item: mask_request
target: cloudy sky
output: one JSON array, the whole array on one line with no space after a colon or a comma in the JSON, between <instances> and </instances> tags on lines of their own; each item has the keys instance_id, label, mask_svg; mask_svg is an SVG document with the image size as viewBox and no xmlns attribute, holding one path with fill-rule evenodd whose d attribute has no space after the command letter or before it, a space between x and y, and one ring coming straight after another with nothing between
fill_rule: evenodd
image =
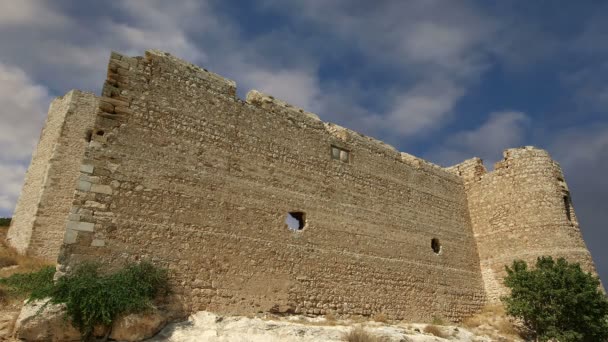
<instances>
[{"instance_id":1,"label":"cloudy sky","mask_svg":"<svg viewBox=\"0 0 608 342\"><path fill-rule=\"evenodd\" d=\"M447 166L475 156L483 158L489 170L505 148L532 144L549 150L564 169L584 235L605 283L608 283L608 209L608 4L604 1L562 1L554 0L489 2L485 1L372 1L320 0L202 1L186 0L66 1L1 0L0 13L0 217L11 214L51 99L75 88L99 93L111 49L131 55L142 55L147 48L161 49L237 81L240 97L253 87L319 114L321 118L385 140L399 149Z\"/></svg>"}]
</instances>

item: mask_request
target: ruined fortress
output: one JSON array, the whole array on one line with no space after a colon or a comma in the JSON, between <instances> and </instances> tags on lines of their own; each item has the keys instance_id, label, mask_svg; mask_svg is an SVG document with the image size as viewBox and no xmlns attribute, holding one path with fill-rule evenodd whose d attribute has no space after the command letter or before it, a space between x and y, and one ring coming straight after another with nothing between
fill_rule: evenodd
<instances>
[{"instance_id":1,"label":"ruined fortress","mask_svg":"<svg viewBox=\"0 0 608 342\"><path fill-rule=\"evenodd\" d=\"M176 299L186 311L205 310L239 314L269 311L316 314L371 315L382 313L393 319L428 320L437 316L456 321L479 310L487 302L496 301L506 291L502 284L504 266L519 258L533 263L538 256L549 255L580 262L587 271L595 272L593 261L583 241L561 169L544 150L531 147L509 149L489 173L477 157L446 169L400 151L382 142L323 120L313 114L253 90L244 101L236 97L236 83L160 51L150 50L142 57L128 57L112 52L101 97L75 90L53 101L18 202L7 239L22 253L57 261L64 272L83 260L100 260L116 266L141 259L169 268ZM292 230L286 224L287 216L298 222Z\"/></svg>"}]
</instances>

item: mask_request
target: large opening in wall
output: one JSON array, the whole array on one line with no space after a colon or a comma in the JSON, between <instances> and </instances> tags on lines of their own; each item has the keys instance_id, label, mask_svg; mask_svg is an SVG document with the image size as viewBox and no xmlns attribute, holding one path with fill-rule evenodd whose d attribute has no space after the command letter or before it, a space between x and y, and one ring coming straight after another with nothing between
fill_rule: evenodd
<instances>
[{"instance_id":1,"label":"large opening in wall","mask_svg":"<svg viewBox=\"0 0 608 342\"><path fill-rule=\"evenodd\" d=\"M303 212L289 212L286 217L285 222L290 230L298 231L304 229L306 223L305 220L305 213Z\"/></svg>"},{"instance_id":2,"label":"large opening in wall","mask_svg":"<svg viewBox=\"0 0 608 342\"><path fill-rule=\"evenodd\" d=\"M565 195L564 197L563 195L564 209L565 207L566 216L569 222L570 220L571 222L571 209L570 200L569 196Z\"/></svg>"},{"instance_id":3,"label":"large opening in wall","mask_svg":"<svg viewBox=\"0 0 608 342\"><path fill-rule=\"evenodd\" d=\"M434 237L431 241L431 247L434 253L436 254L440 254L442 249L439 239L435 238Z\"/></svg>"}]
</instances>

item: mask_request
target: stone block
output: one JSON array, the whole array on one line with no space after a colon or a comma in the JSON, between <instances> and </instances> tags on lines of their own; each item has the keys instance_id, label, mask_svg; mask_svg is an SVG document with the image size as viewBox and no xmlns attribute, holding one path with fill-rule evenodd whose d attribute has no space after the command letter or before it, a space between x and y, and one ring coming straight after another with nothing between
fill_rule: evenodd
<instances>
[{"instance_id":1,"label":"stone block","mask_svg":"<svg viewBox=\"0 0 608 342\"><path fill-rule=\"evenodd\" d=\"M105 241L100 239L95 239L91 242L91 246L94 247L101 247L105 246Z\"/></svg>"},{"instance_id":2,"label":"stone block","mask_svg":"<svg viewBox=\"0 0 608 342\"><path fill-rule=\"evenodd\" d=\"M83 222L69 221L67 224L67 229L69 230L82 231L89 232L93 232L95 224L90 222Z\"/></svg>"},{"instance_id":3,"label":"stone block","mask_svg":"<svg viewBox=\"0 0 608 342\"><path fill-rule=\"evenodd\" d=\"M81 191L87 192L91 190L91 186L92 186L91 182L85 181L80 180L78 183L77 189Z\"/></svg>"},{"instance_id":4,"label":"stone block","mask_svg":"<svg viewBox=\"0 0 608 342\"><path fill-rule=\"evenodd\" d=\"M112 187L108 185L97 184L93 184L91 187L90 191L94 193L98 193L110 195L113 193Z\"/></svg>"},{"instance_id":5,"label":"stone block","mask_svg":"<svg viewBox=\"0 0 608 342\"><path fill-rule=\"evenodd\" d=\"M89 164L82 164L80 167L80 171L84 173L91 174L92 174L94 170L94 166Z\"/></svg>"},{"instance_id":6,"label":"stone block","mask_svg":"<svg viewBox=\"0 0 608 342\"><path fill-rule=\"evenodd\" d=\"M78 231L71 229L67 228L64 235L64 243L67 244L71 244L75 243L77 239Z\"/></svg>"}]
</instances>

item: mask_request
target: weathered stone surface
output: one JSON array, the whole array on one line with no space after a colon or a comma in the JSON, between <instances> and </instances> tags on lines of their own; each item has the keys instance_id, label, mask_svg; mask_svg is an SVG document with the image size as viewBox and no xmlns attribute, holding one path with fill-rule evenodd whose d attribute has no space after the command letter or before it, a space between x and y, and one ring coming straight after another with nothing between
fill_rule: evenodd
<instances>
[{"instance_id":1,"label":"weathered stone surface","mask_svg":"<svg viewBox=\"0 0 608 342\"><path fill-rule=\"evenodd\" d=\"M530 260L544 253L580 261L591 271L593 262L581 239L578 225L561 170L545 151L531 148L508 150L494 172L487 174L478 158L447 169L400 151L385 143L331 123L324 123L314 114L253 90L244 102L236 97L236 83L155 49L139 59L112 53L107 81L102 88L102 101L112 105L119 114L98 113L90 142L85 146L79 175L54 198L66 208L29 212L18 205L17 222L42 216L64 223L70 213L67 233L46 240L59 244L65 234L60 271L88 258L116 265L145 258L169 267L177 297L187 311L206 310L245 314L268 311L319 315L329 313L370 316L380 312L391 319L428 320L437 316L454 321L477 311L488 298L495 299L502 293L503 265L518 257ZM13 227L10 231L21 251L55 248L38 239L38 229ZM34 182L25 186L21 201L35 207L36 193L48 191L41 169L47 159L33 159ZM58 130L61 120L52 108L45 131ZM60 160L64 169L78 173L78 164ZM86 117L90 102L73 102ZM57 141L43 133L41 144ZM287 229L288 218L298 221L294 229ZM72 142L59 139L58 146Z\"/></svg>"},{"instance_id":2,"label":"weathered stone surface","mask_svg":"<svg viewBox=\"0 0 608 342\"><path fill-rule=\"evenodd\" d=\"M64 234L66 221L72 204L73 196L80 174L80 166L85 148L88 144L87 133L93 126L98 99L92 94L73 90L62 97L55 99L51 104L46 122L26 175L25 183L15 209L6 241L20 252L52 261L56 260ZM92 172L90 168L83 165L82 170ZM89 185L81 184L84 191Z\"/></svg>"},{"instance_id":3,"label":"weathered stone surface","mask_svg":"<svg viewBox=\"0 0 608 342\"><path fill-rule=\"evenodd\" d=\"M317 314L333 313L369 316L381 311L391 318L426 319L438 316L456 320L476 311L485 301L476 247L471 228L463 179L430 163L408 163L394 147L339 126L320 121L317 116L253 90L245 103L235 98L233 83L168 55L150 51L124 74L125 84L105 84L102 95L114 98L126 93L130 98L125 115L114 120L98 119L93 132L104 131L103 145L86 148L83 164L93 166L91 190L77 190L73 203L77 212L92 210L94 215L80 220L95 224L92 230L80 229L75 243L65 244L65 265L87 258L111 262L146 258L163 262L170 267L176 291L191 310L205 309L239 313L275 311ZM303 230L290 231L285 223L288 212L302 212ZM434 253L430 243L434 237L442 242L441 254ZM332 145L341 151L336 160L331 156Z\"/></svg>"},{"instance_id":4,"label":"weathered stone surface","mask_svg":"<svg viewBox=\"0 0 608 342\"><path fill-rule=\"evenodd\" d=\"M81 336L78 330L72 326L65 315L65 310L63 305L47 304L45 307L46 300L32 302L24 305L16 321L14 334L16 338L31 342L80 341Z\"/></svg>"},{"instance_id":5,"label":"weathered stone surface","mask_svg":"<svg viewBox=\"0 0 608 342\"><path fill-rule=\"evenodd\" d=\"M508 292L501 280L506 276L505 265L510 265L514 259L521 259L531 264L535 264L537 257L548 255L555 257L563 257L573 262L579 262L586 271L596 273L592 258L582 238L562 170L546 151L532 147L507 149L504 153L504 159L496 164L493 172L487 172L480 159L475 158L454 166L451 170L460 174L464 179L473 230L475 234L479 252L481 269L486 293L490 302L497 302Z\"/></svg>"},{"instance_id":6,"label":"weathered stone surface","mask_svg":"<svg viewBox=\"0 0 608 342\"><path fill-rule=\"evenodd\" d=\"M0 310L0 341L9 341L13 334L14 327L14 323L19 314L19 311L8 311Z\"/></svg>"},{"instance_id":7,"label":"weathered stone surface","mask_svg":"<svg viewBox=\"0 0 608 342\"><path fill-rule=\"evenodd\" d=\"M115 340L128 342L139 341L152 337L162 329L166 322L166 320L162 313L158 310L155 309L150 312L139 314L131 314L117 318L113 324L110 338Z\"/></svg>"}]
</instances>

